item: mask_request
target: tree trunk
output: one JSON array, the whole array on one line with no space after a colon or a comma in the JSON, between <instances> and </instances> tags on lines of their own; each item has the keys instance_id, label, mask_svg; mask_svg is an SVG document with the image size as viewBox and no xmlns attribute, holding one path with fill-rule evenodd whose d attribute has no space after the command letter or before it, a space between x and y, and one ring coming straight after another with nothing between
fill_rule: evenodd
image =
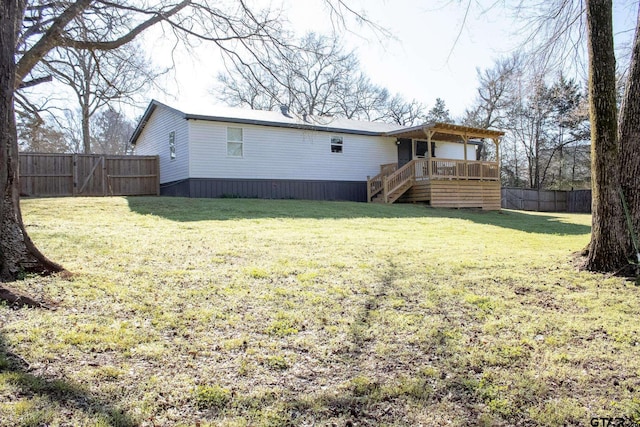
<instances>
[{"instance_id":1,"label":"tree trunk","mask_svg":"<svg viewBox=\"0 0 640 427\"><path fill-rule=\"evenodd\" d=\"M83 154L91 154L92 150L91 149L90 124L90 117L88 101L85 99L81 107L81 125L82 129L83 149ZM88 96L84 97L88 99Z\"/></svg>"},{"instance_id":2,"label":"tree trunk","mask_svg":"<svg viewBox=\"0 0 640 427\"><path fill-rule=\"evenodd\" d=\"M626 265L627 261L621 242L624 237L624 224L619 193L619 154L617 136L617 123L615 63L612 20L612 0L586 0L587 17L589 64L589 88L591 131L592 207L592 229L591 240L588 247L588 255L584 267L589 270L607 272L615 271Z\"/></svg>"},{"instance_id":3,"label":"tree trunk","mask_svg":"<svg viewBox=\"0 0 640 427\"><path fill-rule=\"evenodd\" d=\"M637 96L640 92L640 10L639 8L637 24L629 72L619 119L619 137L621 157L621 169L620 182L631 213L634 234L640 233L640 100ZM626 251L635 262L640 262L636 249L632 246L630 230L627 230Z\"/></svg>"},{"instance_id":4,"label":"tree trunk","mask_svg":"<svg viewBox=\"0 0 640 427\"><path fill-rule=\"evenodd\" d=\"M91 86L92 78L90 68L92 59L85 55L81 55L80 66L82 70L83 81L80 84L82 88L80 97L81 113L82 136L83 140L83 154L91 154L90 118Z\"/></svg>"},{"instance_id":5,"label":"tree trunk","mask_svg":"<svg viewBox=\"0 0 640 427\"><path fill-rule=\"evenodd\" d=\"M2 2L0 18L0 128L4 131L0 132L0 282L13 281L24 272L50 273L63 270L60 266L46 259L35 247L25 231L22 220L19 203L18 160L18 150L14 106L14 93L16 81L15 49L16 43L16 32L20 25L25 5L23 0L7 0Z\"/></svg>"}]
</instances>

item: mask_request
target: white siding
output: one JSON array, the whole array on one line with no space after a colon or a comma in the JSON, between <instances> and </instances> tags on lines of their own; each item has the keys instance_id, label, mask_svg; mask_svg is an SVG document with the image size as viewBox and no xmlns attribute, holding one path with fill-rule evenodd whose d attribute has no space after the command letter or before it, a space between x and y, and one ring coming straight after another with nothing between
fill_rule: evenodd
<instances>
[{"instance_id":1,"label":"white siding","mask_svg":"<svg viewBox=\"0 0 640 427\"><path fill-rule=\"evenodd\" d=\"M191 168L191 178L240 178L263 179L321 180L365 181L368 175L373 176L380 172L380 164L397 162L397 151L394 138L387 138L252 125L245 125L189 120ZM227 157L227 126L243 128L243 158ZM343 153L331 153L331 136L343 136Z\"/></svg>"},{"instance_id":2,"label":"white siding","mask_svg":"<svg viewBox=\"0 0 640 427\"><path fill-rule=\"evenodd\" d=\"M444 142L436 141L435 156L436 158L453 159L464 159L464 144L460 143ZM476 145L467 145L467 160L476 160Z\"/></svg>"},{"instance_id":3,"label":"white siding","mask_svg":"<svg viewBox=\"0 0 640 427\"><path fill-rule=\"evenodd\" d=\"M189 178L189 149L188 138L189 138L187 121L175 112L161 107L157 107L150 117L145 127L138 138L135 148L135 155L159 155L160 165L160 182L163 183ZM171 132L175 132L176 159L170 160L169 140L169 136Z\"/></svg>"}]
</instances>

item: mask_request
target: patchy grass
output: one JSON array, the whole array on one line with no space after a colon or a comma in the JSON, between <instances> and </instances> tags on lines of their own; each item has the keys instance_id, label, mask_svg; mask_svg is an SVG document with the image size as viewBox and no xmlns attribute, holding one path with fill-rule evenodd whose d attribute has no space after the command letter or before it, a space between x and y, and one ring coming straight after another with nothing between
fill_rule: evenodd
<instances>
[{"instance_id":1,"label":"patchy grass","mask_svg":"<svg viewBox=\"0 0 640 427\"><path fill-rule=\"evenodd\" d=\"M0 425L82 425L127 426L190 425L259 426L292 425L439 425L589 425L591 417L640 417L640 289L622 279L575 271L571 255L588 243L590 216L581 215L439 210L417 205L379 205L346 203L226 199L210 200L167 198L25 199L22 204L25 223L38 247L75 274L71 277L29 277L17 287L58 303L57 311L0 309Z\"/></svg>"}]
</instances>

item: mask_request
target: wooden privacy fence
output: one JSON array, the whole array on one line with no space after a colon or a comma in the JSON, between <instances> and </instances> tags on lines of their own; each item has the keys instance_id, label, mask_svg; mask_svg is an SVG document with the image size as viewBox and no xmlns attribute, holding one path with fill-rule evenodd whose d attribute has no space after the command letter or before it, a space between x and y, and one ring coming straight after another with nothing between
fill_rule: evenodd
<instances>
[{"instance_id":1,"label":"wooden privacy fence","mask_svg":"<svg viewBox=\"0 0 640 427\"><path fill-rule=\"evenodd\" d=\"M64 154L20 153L19 159L20 189L22 196L102 196L159 195L159 161L157 156L128 156Z\"/></svg>"},{"instance_id":2,"label":"wooden privacy fence","mask_svg":"<svg viewBox=\"0 0 640 427\"><path fill-rule=\"evenodd\" d=\"M502 208L532 211L549 212L591 213L591 190L576 190L570 191L548 190L543 190L516 188L503 188L501 189L502 195Z\"/></svg>"}]
</instances>

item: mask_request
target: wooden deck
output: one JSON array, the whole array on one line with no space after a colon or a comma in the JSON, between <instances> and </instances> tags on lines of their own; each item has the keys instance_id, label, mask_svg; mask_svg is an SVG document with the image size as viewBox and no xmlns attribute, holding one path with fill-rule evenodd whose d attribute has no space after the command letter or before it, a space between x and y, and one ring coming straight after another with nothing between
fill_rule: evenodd
<instances>
[{"instance_id":1,"label":"wooden deck","mask_svg":"<svg viewBox=\"0 0 640 427\"><path fill-rule=\"evenodd\" d=\"M428 202L435 207L469 208L474 207L481 208L485 210L500 210L501 200L499 166L497 162L470 161L449 159L431 158L413 160L399 168L395 164L382 165L380 174L368 179L368 201L382 203L407 202Z\"/></svg>"}]
</instances>

